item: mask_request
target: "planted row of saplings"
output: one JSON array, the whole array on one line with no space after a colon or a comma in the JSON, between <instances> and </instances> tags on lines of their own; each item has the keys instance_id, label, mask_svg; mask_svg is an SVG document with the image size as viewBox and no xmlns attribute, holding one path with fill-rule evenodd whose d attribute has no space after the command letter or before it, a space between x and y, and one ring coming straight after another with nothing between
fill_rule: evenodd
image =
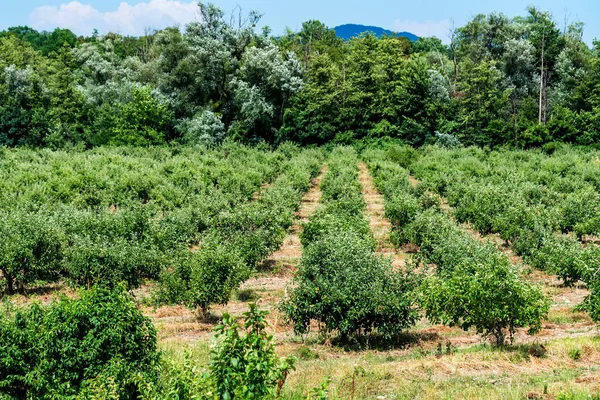
<instances>
[{"instance_id":1,"label":"planted row of saplings","mask_svg":"<svg viewBox=\"0 0 600 400\"><path fill-rule=\"evenodd\" d=\"M482 234L496 233L511 246L517 255L522 256L525 262L534 268L558 275L568 286L580 280L588 283L593 274L600 266L600 248L591 242L585 246L575 237L557 231L558 227L555 216L557 208L531 205L521 196L504 185L478 184L456 186L449 194L449 198L456 211L455 215L459 222L469 222Z\"/></svg>"},{"instance_id":2,"label":"planted row of saplings","mask_svg":"<svg viewBox=\"0 0 600 400\"><path fill-rule=\"evenodd\" d=\"M511 339L518 328L526 327L531 334L540 330L542 321L549 311L549 302L540 289L527 281L505 255L490 243L482 243L456 225L439 207L439 197L427 192L424 187L415 188L410 184L408 171L394 163L387 161L384 152L373 152L367 155L369 167L374 177L375 184L384 195L386 214L393 226L393 238L398 246L410 243L418 246L420 250L415 258L416 264L423 266L419 288L417 292L418 304L432 323L441 323L467 330L472 328L485 337L493 337L498 346L505 345L507 338Z\"/></svg>"},{"instance_id":3,"label":"planted row of saplings","mask_svg":"<svg viewBox=\"0 0 600 400\"><path fill-rule=\"evenodd\" d=\"M222 248L235 245L242 257L240 269L249 270L280 244L283 229L290 223L292 210L299 204L299 197L310 183L310 177L317 173L323 156L317 151L297 151L275 167L282 172L275 184L264 191L259 201L248 201L252 196L232 194L241 190L247 193L247 185L254 186L240 175L240 179L230 177L224 181L217 180L215 186L204 196L206 204L157 213L151 204L140 204L117 210L77 210L67 206L57 206L52 212L17 210L0 214L0 230L6 240L0 241L0 279L9 294L41 281L46 282L66 280L76 286L89 287L97 285L111 287L124 282L129 289L138 287L144 279L159 279L181 263L189 263L189 245L201 243L206 247ZM218 185L226 181L237 183L224 189ZM232 252L221 251L230 258Z\"/></svg>"},{"instance_id":4,"label":"planted row of saplings","mask_svg":"<svg viewBox=\"0 0 600 400\"><path fill-rule=\"evenodd\" d=\"M459 222L469 223L482 234L496 233L531 267L559 276L569 286L582 280L591 292L578 308L589 313L594 321L600 322L600 247L593 243L582 244L581 240L585 234L596 233L600 224L600 197L588 181L597 182L585 171L592 163L581 163L582 154L568 155L567 162L547 157L538 161L524 164L508 160L508 165L504 165L506 157L497 160L490 166L481 162L474 168L474 160L467 154L477 150L468 149L450 153L450 158L444 156L445 152L438 150L429 157L423 158L412 166L424 180L423 186L438 191L442 190L455 210L454 215ZM554 165L555 174L530 172L540 164ZM571 168L569 179L560 177L567 166ZM516 156L532 157L531 153L515 151ZM481 167L485 171L476 173Z\"/></svg>"},{"instance_id":5,"label":"planted row of saplings","mask_svg":"<svg viewBox=\"0 0 600 400\"><path fill-rule=\"evenodd\" d=\"M328 171L321 182L322 204L303 229L301 236L303 252L298 271L281 305L281 309L297 334L308 334L314 321L318 325L320 333L327 335L337 334L343 343L369 335L374 335L388 339L398 334L415 323L418 317L412 295L417 283L413 275L404 271L397 271L392 268L391 259L382 257L375 253L375 242L368 223L363 214L365 203L358 180L356 152L352 148L338 147L333 150L328 161Z\"/></svg>"},{"instance_id":6,"label":"planted row of saplings","mask_svg":"<svg viewBox=\"0 0 600 400\"><path fill-rule=\"evenodd\" d=\"M583 244L573 236L557 232L552 215L554 209L531 206L507 187L488 185L454 185L448 188L450 202L455 208L455 215L458 221L471 223L481 234L496 233L509 244L516 254L523 257L524 262L533 268L557 275L562 279L565 285L571 285L580 281L586 284L590 292L582 304L578 306L581 310L589 312L594 321L600 322L600 247L593 243Z\"/></svg>"},{"instance_id":7,"label":"planted row of saplings","mask_svg":"<svg viewBox=\"0 0 600 400\"><path fill-rule=\"evenodd\" d=\"M138 286L143 278L155 278L173 254L196 242L222 211L247 202L264 182L270 182L286 168L287 162L299 151L265 152L238 146L230 146L222 152L195 150L182 156L171 154L153 154L150 150L130 155L124 149L104 150L107 154L84 153L38 152L15 151L0 163L0 174L3 178L0 193L0 288L0 293L23 292L32 285L66 280L76 286L89 287L96 284L111 286L124 280L130 288ZM116 174L129 189L117 197L118 187L108 186L106 175ZM96 205L82 205L80 199L92 193L102 200Z\"/></svg>"},{"instance_id":8,"label":"planted row of saplings","mask_svg":"<svg viewBox=\"0 0 600 400\"><path fill-rule=\"evenodd\" d=\"M174 304L183 304L204 314L215 304L226 304L235 290L252 275L259 264L282 245L287 230L293 224L295 212L299 209L303 195L310 187L312 179L319 173L324 158L319 150L307 150L290 162L285 172L270 186L263 189L257 200L220 213L211 226L202 237L198 250L180 252L170 268L163 269L156 298L159 303Z\"/></svg>"},{"instance_id":9,"label":"planted row of saplings","mask_svg":"<svg viewBox=\"0 0 600 400\"><path fill-rule=\"evenodd\" d=\"M411 166L425 186L447 197L450 205L454 207L456 219L460 222L468 222L483 235L495 233L512 246L516 254L523 257L525 262L534 268L558 275L569 285L581 280L589 283L600 266L600 249L591 242L582 248L585 235L600 235L600 197L591 183L597 182L585 170L594 163L582 163L585 154L565 155L561 158L543 156L530 152L511 152L503 154L482 155L477 149L447 150L436 149Z\"/></svg>"}]
</instances>

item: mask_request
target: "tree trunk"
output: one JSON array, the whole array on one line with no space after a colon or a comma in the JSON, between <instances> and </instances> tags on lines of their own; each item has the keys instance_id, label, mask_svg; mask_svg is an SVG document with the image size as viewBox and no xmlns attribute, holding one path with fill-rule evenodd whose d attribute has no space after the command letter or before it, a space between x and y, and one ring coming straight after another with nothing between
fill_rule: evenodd
<instances>
[{"instance_id":1,"label":"tree trunk","mask_svg":"<svg viewBox=\"0 0 600 400\"><path fill-rule=\"evenodd\" d=\"M13 295L14 293L14 284L12 276L4 271L3 272L4 277L5 275L6 282L6 286L7 294L9 295Z\"/></svg>"},{"instance_id":2,"label":"tree trunk","mask_svg":"<svg viewBox=\"0 0 600 400\"><path fill-rule=\"evenodd\" d=\"M540 83L539 103L538 124L542 124L543 107L544 81L545 72L544 71L544 61L545 39L545 34L544 34L542 39L541 60Z\"/></svg>"},{"instance_id":3,"label":"tree trunk","mask_svg":"<svg viewBox=\"0 0 600 400\"><path fill-rule=\"evenodd\" d=\"M500 327L496 327L494 331L494 335L496 340L496 346L499 347L503 347L505 343L505 335L503 329Z\"/></svg>"}]
</instances>

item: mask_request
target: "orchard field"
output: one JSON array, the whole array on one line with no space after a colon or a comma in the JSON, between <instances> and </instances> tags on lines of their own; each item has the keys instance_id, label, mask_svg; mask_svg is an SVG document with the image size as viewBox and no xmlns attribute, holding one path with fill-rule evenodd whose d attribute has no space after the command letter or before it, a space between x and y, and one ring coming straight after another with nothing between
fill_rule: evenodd
<instances>
[{"instance_id":1,"label":"orchard field","mask_svg":"<svg viewBox=\"0 0 600 400\"><path fill-rule=\"evenodd\" d=\"M0 284L3 302L0 324L0 399L212 399L216 398L351 399L586 399L600 396L600 152L563 145L547 146L542 150L491 150L469 147L426 146L419 149L396 145L358 150L352 147L302 148L285 142L276 149L227 143L213 150L202 147L100 148L85 151L0 149Z\"/></svg>"}]
</instances>

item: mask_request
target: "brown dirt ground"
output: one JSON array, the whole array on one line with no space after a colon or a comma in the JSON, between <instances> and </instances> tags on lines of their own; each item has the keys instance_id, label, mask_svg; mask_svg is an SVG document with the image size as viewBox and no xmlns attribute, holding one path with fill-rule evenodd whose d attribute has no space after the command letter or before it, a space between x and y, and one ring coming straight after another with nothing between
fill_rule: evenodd
<instances>
[{"instance_id":1,"label":"brown dirt ground","mask_svg":"<svg viewBox=\"0 0 600 400\"><path fill-rule=\"evenodd\" d=\"M359 163L359 181L362 187L362 192L366 202L365 216L368 220L378 246L377 252L381 255L387 256L392 258L392 263L395 268L400 268L406 265L408 254L401 250L396 250L390 240L390 234L392 229L392 225L385 217L385 208L383 195L376 189L373 183L372 177L364 163Z\"/></svg>"}]
</instances>

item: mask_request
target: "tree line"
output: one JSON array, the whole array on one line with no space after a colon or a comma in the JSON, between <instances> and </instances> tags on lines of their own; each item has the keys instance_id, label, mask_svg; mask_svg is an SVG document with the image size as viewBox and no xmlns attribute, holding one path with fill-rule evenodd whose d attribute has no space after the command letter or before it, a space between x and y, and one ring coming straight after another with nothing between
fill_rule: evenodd
<instances>
[{"instance_id":1,"label":"tree line","mask_svg":"<svg viewBox=\"0 0 600 400\"><path fill-rule=\"evenodd\" d=\"M64 28L42 33L27 27L14 27L0 33L0 145L62 147L75 145L87 148L102 145L158 145L171 142L214 145L228 139L251 143L264 141L273 144L291 140L302 144L351 143L357 140L376 141L390 137L415 146L436 142L441 135L452 135L465 145L531 147L557 141L586 145L595 145L600 134L600 53L597 40L590 48L583 40L583 24L578 22L559 24L550 13L530 6L523 16L510 18L500 13L476 16L464 26L450 31L448 45L437 38L419 38L415 43L401 37L365 34L345 42L320 21L306 21L298 32L289 31L275 37L267 27L257 33L260 13L229 15L213 4L198 3L198 22L147 33L140 37L128 37L112 33L79 37Z\"/></svg>"}]
</instances>

